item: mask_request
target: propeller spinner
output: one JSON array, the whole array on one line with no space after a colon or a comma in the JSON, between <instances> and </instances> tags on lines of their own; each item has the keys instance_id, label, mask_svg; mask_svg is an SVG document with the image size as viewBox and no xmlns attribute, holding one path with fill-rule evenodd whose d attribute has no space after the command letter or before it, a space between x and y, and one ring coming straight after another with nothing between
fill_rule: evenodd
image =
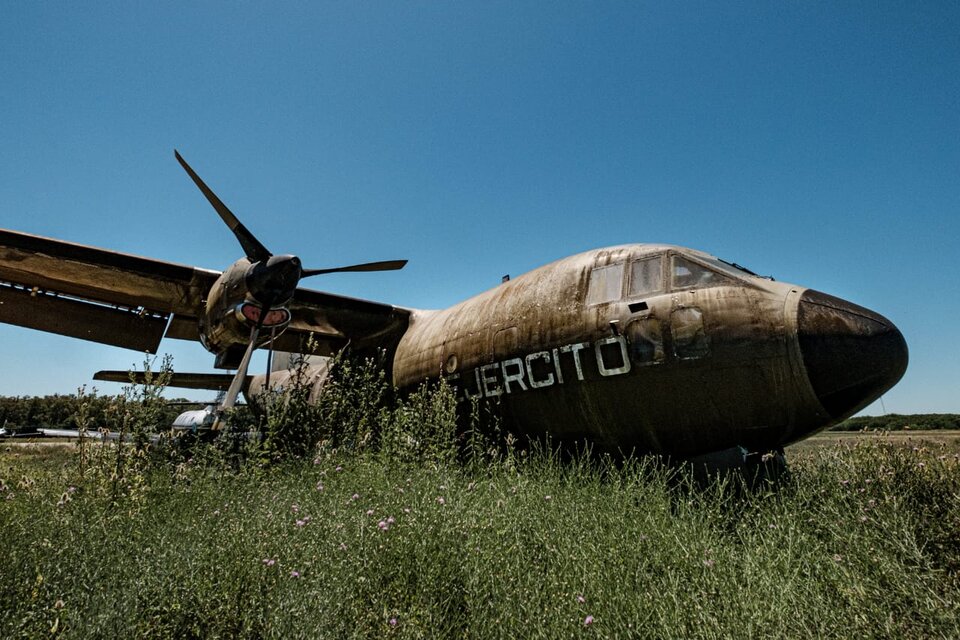
<instances>
[{"instance_id":1,"label":"propeller spinner","mask_svg":"<svg viewBox=\"0 0 960 640\"><path fill-rule=\"evenodd\" d=\"M246 349L235 376L219 408L215 430L221 426L220 414L233 406L246 378L250 360L262 329L269 318L284 317L289 319L289 311L283 307L292 299L301 278L340 272L365 272L399 270L405 266L407 260L393 260L322 269L303 269L300 259L293 255L274 255L249 231L189 165L175 149L175 157L238 240L247 260L251 263L245 275L244 282L248 295L259 305L259 310L247 309L243 314L252 325Z\"/></svg>"}]
</instances>

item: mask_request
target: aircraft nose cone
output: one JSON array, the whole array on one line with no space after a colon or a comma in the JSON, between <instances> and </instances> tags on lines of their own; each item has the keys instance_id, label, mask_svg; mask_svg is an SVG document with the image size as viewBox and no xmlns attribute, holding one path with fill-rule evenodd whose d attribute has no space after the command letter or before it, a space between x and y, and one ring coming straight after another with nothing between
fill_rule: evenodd
<instances>
[{"instance_id":1,"label":"aircraft nose cone","mask_svg":"<svg viewBox=\"0 0 960 640\"><path fill-rule=\"evenodd\" d=\"M906 370L908 359L907 345L900 331L886 318L874 312L836 297L808 289L800 299L798 311L798 337L800 349L809 380L819 401L833 418L842 419L865 407L898 382Z\"/></svg>"}]
</instances>

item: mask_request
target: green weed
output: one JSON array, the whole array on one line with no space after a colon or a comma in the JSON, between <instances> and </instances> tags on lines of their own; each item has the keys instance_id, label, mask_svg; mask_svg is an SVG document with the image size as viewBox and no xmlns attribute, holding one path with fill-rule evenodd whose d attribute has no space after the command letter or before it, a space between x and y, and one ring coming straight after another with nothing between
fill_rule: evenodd
<instances>
[{"instance_id":1,"label":"green weed","mask_svg":"<svg viewBox=\"0 0 960 640\"><path fill-rule=\"evenodd\" d=\"M140 485L111 494L109 469L114 445L92 446L85 475L78 475L76 450L39 456L9 444L0 457L0 637L286 638L307 637L487 638L960 637L960 477L957 459L938 450L869 444L820 450L794 459L788 479L748 489L735 474L698 488L685 473L653 459L614 460L583 454L570 457L538 445L522 456L457 422L448 388L421 389L406 398L395 398L378 377L356 364L338 380L345 398L289 407L286 420L309 418L302 445L281 454L229 462L216 446L195 448L175 459L146 454L135 473ZM294 429L274 414L277 428Z\"/></svg>"}]
</instances>

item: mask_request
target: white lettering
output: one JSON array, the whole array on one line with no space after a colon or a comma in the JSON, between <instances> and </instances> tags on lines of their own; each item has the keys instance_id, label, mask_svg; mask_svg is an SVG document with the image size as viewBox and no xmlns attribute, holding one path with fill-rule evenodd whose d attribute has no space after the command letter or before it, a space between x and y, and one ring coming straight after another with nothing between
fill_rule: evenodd
<instances>
[{"instance_id":1,"label":"white lettering","mask_svg":"<svg viewBox=\"0 0 960 640\"><path fill-rule=\"evenodd\" d=\"M561 368L560 366L558 348L552 348L554 367L556 374L557 380L559 384L564 384L564 381Z\"/></svg>"},{"instance_id":2,"label":"white lettering","mask_svg":"<svg viewBox=\"0 0 960 640\"><path fill-rule=\"evenodd\" d=\"M621 335L606 338L596 342L594 346L597 364L600 374L605 377L624 374L629 372L631 368L631 362L628 356L626 341L624 337ZM602 346L618 343L620 347L622 364L617 367L607 367L603 359Z\"/></svg>"},{"instance_id":3,"label":"white lettering","mask_svg":"<svg viewBox=\"0 0 960 640\"><path fill-rule=\"evenodd\" d=\"M467 385L464 385L464 390L465 398L468 399L476 397L483 397L483 390L481 385L480 374L480 370L475 368L474 373L474 378L476 385L477 393L471 393Z\"/></svg>"},{"instance_id":4,"label":"white lettering","mask_svg":"<svg viewBox=\"0 0 960 640\"><path fill-rule=\"evenodd\" d=\"M520 391L543 388L558 384L565 384L560 364L560 353L572 353L578 380L583 381L585 377L580 352L593 346L600 376L607 377L630 373L632 365L625 336L605 337L595 343L580 342L529 354L522 358L511 358L499 362L489 363L473 370L472 385L463 380L458 372L447 377L449 381L463 383L453 385L457 387L457 401L479 397L495 397L515 392L518 385ZM534 376L534 363L541 359L548 369L540 380ZM609 347L617 343L620 353L619 361L612 353ZM551 361L553 370L549 372Z\"/></svg>"},{"instance_id":5,"label":"white lettering","mask_svg":"<svg viewBox=\"0 0 960 640\"><path fill-rule=\"evenodd\" d=\"M548 373L546 378L542 381L538 381L534 378L533 369L533 361L538 358L543 358L548 365L551 361L549 352L545 351L527 355L525 359L527 374L531 388L543 388L554 384L554 377L553 373Z\"/></svg>"},{"instance_id":6,"label":"white lettering","mask_svg":"<svg viewBox=\"0 0 960 640\"><path fill-rule=\"evenodd\" d=\"M499 382L495 373L493 377L488 377L488 371L493 370L499 370L500 366L499 363L491 363L481 367L479 376L482 380L483 393L485 397L495 397L501 395L504 390L498 386ZM497 385L491 388L490 384Z\"/></svg>"},{"instance_id":7,"label":"white lettering","mask_svg":"<svg viewBox=\"0 0 960 640\"><path fill-rule=\"evenodd\" d=\"M571 352L574 358L578 380L582 381L584 378L579 353L579 351L590 346L590 342L582 342L579 343L568 345L561 347L561 352Z\"/></svg>"},{"instance_id":8,"label":"white lettering","mask_svg":"<svg viewBox=\"0 0 960 640\"><path fill-rule=\"evenodd\" d=\"M523 361L519 358L514 358L501 362L501 368L503 377L504 387L508 394L512 392L510 382L516 382L524 392L528 389L524 381L525 370ZM508 366L516 366L518 372L513 374L508 373Z\"/></svg>"}]
</instances>

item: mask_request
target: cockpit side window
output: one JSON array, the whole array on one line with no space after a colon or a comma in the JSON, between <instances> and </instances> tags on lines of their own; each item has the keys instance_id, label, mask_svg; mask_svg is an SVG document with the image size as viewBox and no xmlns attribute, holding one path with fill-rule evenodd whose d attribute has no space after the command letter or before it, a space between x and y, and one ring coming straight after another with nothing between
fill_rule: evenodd
<instances>
[{"instance_id":1,"label":"cockpit side window","mask_svg":"<svg viewBox=\"0 0 960 640\"><path fill-rule=\"evenodd\" d=\"M631 264L629 292L630 297L642 296L657 293L663 291L662 264L662 255L638 260Z\"/></svg>"},{"instance_id":2,"label":"cockpit side window","mask_svg":"<svg viewBox=\"0 0 960 640\"><path fill-rule=\"evenodd\" d=\"M591 272L586 300L586 304L593 305L609 302L620 299L622 292L624 265L621 263L597 268Z\"/></svg>"},{"instance_id":3,"label":"cockpit side window","mask_svg":"<svg viewBox=\"0 0 960 640\"><path fill-rule=\"evenodd\" d=\"M732 282L726 277L699 264L675 254L672 258L671 276L672 275L672 289L699 288L704 288L728 285Z\"/></svg>"}]
</instances>

